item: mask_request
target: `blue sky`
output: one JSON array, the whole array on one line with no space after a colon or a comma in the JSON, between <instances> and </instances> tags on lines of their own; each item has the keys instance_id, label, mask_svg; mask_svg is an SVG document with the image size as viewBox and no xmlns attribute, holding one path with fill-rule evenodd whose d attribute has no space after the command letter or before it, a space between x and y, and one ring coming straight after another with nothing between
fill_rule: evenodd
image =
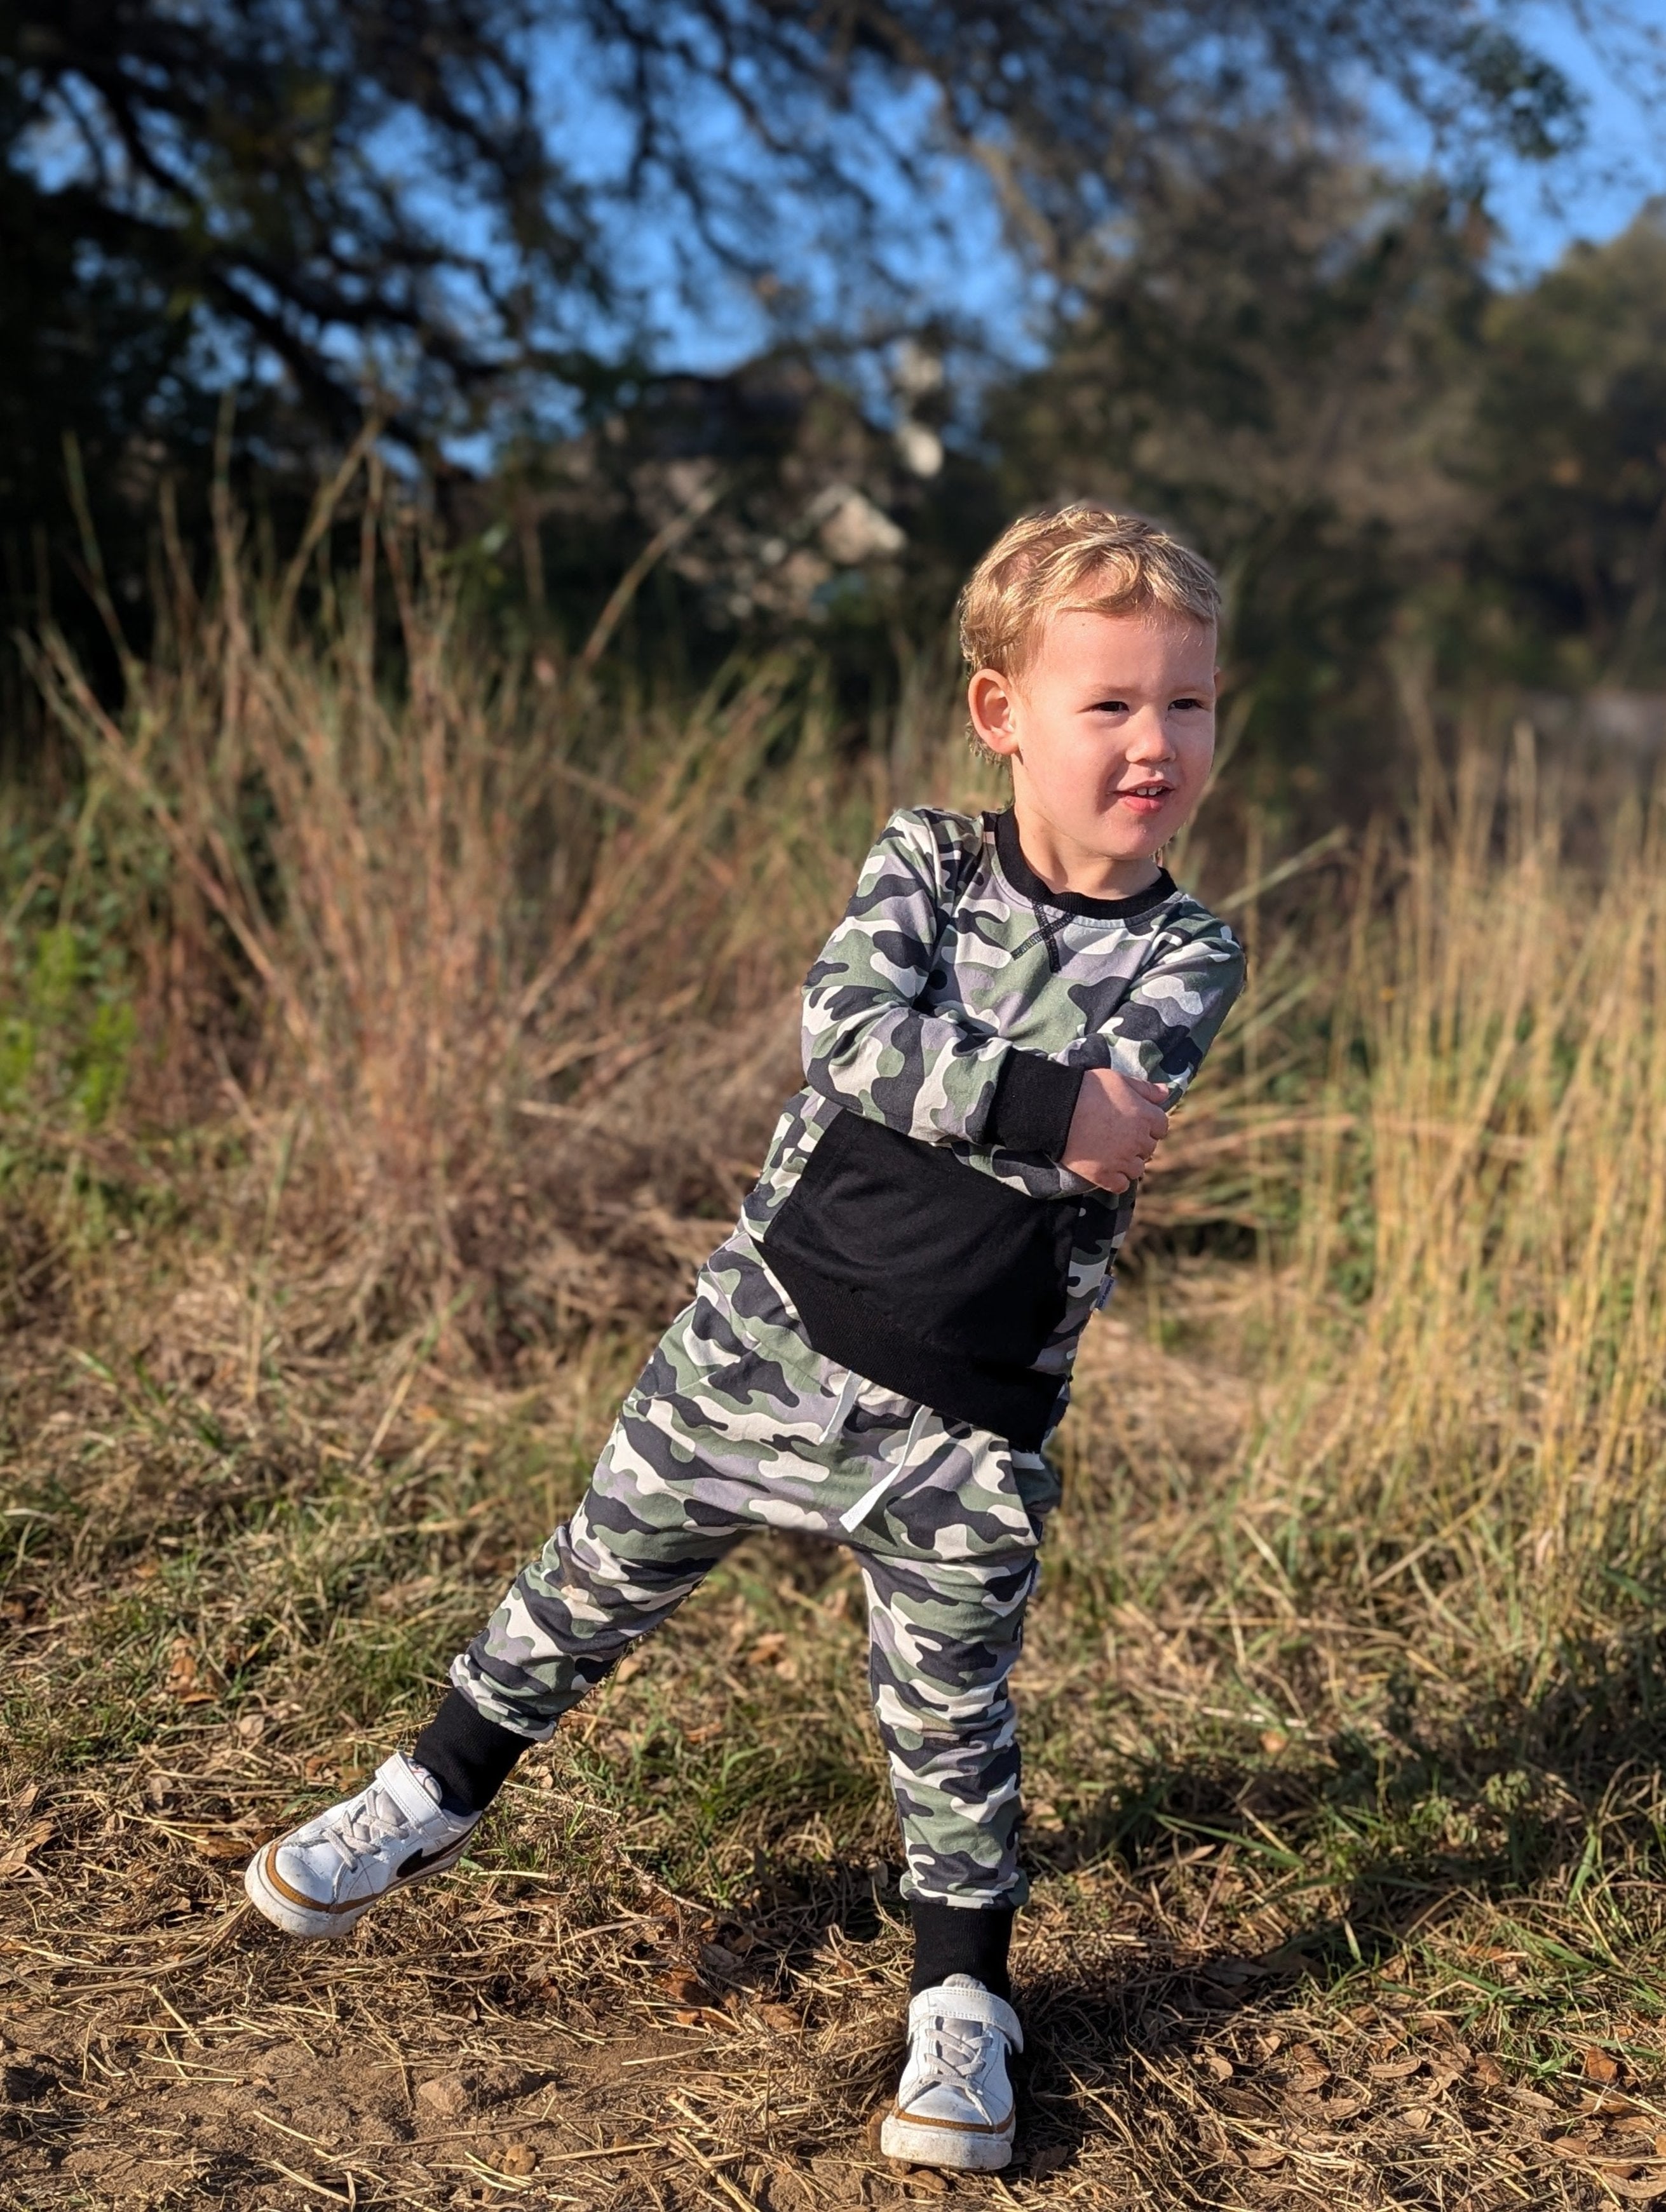
<instances>
[{"instance_id":1,"label":"blue sky","mask_svg":"<svg viewBox=\"0 0 1666 2212\"><path fill-rule=\"evenodd\" d=\"M1586 100L1586 143L1547 170L1523 161L1494 161L1492 204L1502 227L1496 273L1505 283L1530 281L1578 239L1602 240L1620 231L1651 193L1666 192L1666 136L1657 119L1666 108L1666 0L1521 0L1507 16L1526 41L1560 65ZM887 226L886 256L900 289L919 304L954 307L993 335L1005 330L1008 356L1030 352L1037 325L1017 264L1004 248L992 195L977 175L945 161L928 191L918 194L900 185L887 148L921 141L927 108L906 94L880 96L872 85L861 123L870 151L860 170L884 205L906 217ZM717 279L692 298L678 295L668 224L637 216L614 233L620 259L650 290L660 328L660 361L699 370L721 370L769 342L769 322L744 287ZM595 56L558 32L541 38L542 89L556 132L598 181L620 165L629 135L610 103ZM774 202L780 265L803 282L812 322L836 323L841 264L837 238L819 228L814 206L784 194ZM1429 141L1410 118L1378 110L1378 150L1416 169L1429 157ZM712 102L714 173L733 152L731 119ZM1461 163L1462 148L1443 149L1449 167Z\"/></svg>"},{"instance_id":2,"label":"blue sky","mask_svg":"<svg viewBox=\"0 0 1666 2212\"><path fill-rule=\"evenodd\" d=\"M1634 28L1604 36L1599 20L1595 40L1578 20L1580 10L1572 4L1539 4L1523 9L1520 26L1529 41L1559 64L1587 99L1587 144L1552 177L1521 163L1500 171L1493 203L1505 228L1499 274L1519 280L1536 273L1555 260L1574 240L1602 240L1623 228L1648 196L1666 191L1666 0L1630 0L1626 10Z\"/></svg>"}]
</instances>

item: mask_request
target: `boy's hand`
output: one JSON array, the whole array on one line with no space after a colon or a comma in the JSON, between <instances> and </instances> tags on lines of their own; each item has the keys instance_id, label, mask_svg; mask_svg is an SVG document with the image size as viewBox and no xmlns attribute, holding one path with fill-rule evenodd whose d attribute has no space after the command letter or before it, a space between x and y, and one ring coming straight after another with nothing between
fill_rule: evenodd
<instances>
[{"instance_id":1,"label":"boy's hand","mask_svg":"<svg viewBox=\"0 0 1666 2212\"><path fill-rule=\"evenodd\" d=\"M1110 1193L1122 1194L1143 1174L1170 1123L1162 1104L1169 1094L1164 1086L1107 1069L1089 1069L1084 1075L1061 1164Z\"/></svg>"}]
</instances>

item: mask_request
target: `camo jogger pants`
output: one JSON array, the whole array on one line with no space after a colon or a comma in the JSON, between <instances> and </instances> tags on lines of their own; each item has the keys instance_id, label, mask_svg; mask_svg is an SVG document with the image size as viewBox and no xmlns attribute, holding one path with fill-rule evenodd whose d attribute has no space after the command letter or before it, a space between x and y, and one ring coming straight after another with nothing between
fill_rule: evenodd
<instances>
[{"instance_id":1,"label":"camo jogger pants","mask_svg":"<svg viewBox=\"0 0 1666 2212\"><path fill-rule=\"evenodd\" d=\"M540 1741L638 1638L661 1624L729 1550L758 1526L793 1529L850 1545L858 1556L869 1606L871 1689L903 1832L905 1897L971 1906L1021 1904L1026 1887L1017 1862L1019 1757L1007 1676L1018 1653L1044 1517L1057 1498L1056 1479L1045 1458L885 1391L816 1354L792 1328L746 1325L702 1280L702 1292L670 1328L627 1399L583 1498L452 1668L452 1681L489 1721Z\"/></svg>"}]
</instances>

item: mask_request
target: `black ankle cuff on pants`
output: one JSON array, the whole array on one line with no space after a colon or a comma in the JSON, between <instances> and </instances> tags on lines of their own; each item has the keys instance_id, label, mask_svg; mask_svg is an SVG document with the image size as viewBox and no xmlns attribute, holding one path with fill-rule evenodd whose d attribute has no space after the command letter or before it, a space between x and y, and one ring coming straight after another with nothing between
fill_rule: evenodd
<instances>
[{"instance_id":1,"label":"black ankle cuff on pants","mask_svg":"<svg viewBox=\"0 0 1666 2212\"><path fill-rule=\"evenodd\" d=\"M1012 1906L964 1907L916 1899L910 1905L915 1949L910 1992L915 1995L939 1984L953 1973L970 1974L993 1994L1010 2002L1011 1992L1008 1957L1014 1914Z\"/></svg>"},{"instance_id":2,"label":"black ankle cuff on pants","mask_svg":"<svg viewBox=\"0 0 1666 2212\"><path fill-rule=\"evenodd\" d=\"M462 1693L453 1686L415 1743L410 1756L439 1783L446 1811L456 1814L484 1813L520 1757L530 1747L530 1740L486 1719Z\"/></svg>"}]
</instances>

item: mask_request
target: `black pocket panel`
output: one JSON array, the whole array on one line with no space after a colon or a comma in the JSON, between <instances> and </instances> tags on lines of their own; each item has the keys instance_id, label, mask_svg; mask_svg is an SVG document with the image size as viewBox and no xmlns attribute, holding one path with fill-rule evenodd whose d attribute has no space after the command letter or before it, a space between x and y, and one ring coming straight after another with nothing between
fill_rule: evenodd
<instances>
[{"instance_id":1,"label":"black pocket panel","mask_svg":"<svg viewBox=\"0 0 1666 2212\"><path fill-rule=\"evenodd\" d=\"M1022 1443L1039 1443L1058 1389L1058 1378L1027 1373L1065 1313L1069 1261L1081 1208L1075 1200L1037 1200L970 1166L946 1148L914 1139L847 1110L827 1130L764 1238L765 1256L798 1307L814 1347L880 1383Z\"/></svg>"}]
</instances>

